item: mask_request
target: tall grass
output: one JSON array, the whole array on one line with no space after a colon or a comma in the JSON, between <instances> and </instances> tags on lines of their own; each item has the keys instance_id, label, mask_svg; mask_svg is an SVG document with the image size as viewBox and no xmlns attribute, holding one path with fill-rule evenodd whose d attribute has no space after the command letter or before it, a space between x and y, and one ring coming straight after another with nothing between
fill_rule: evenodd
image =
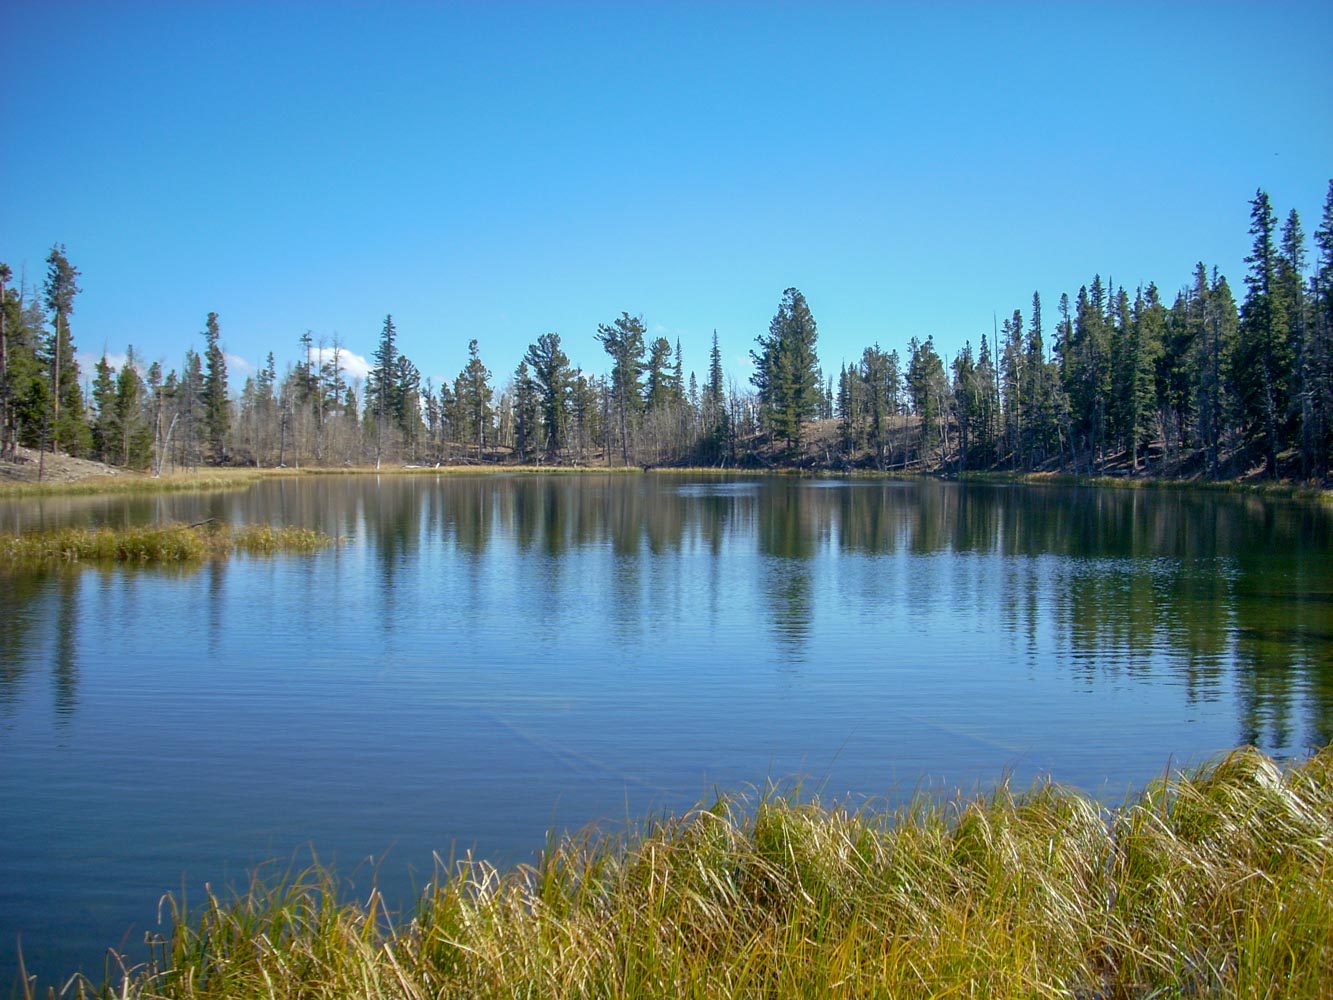
<instances>
[{"instance_id":1,"label":"tall grass","mask_svg":"<svg viewBox=\"0 0 1333 1000\"><path fill-rule=\"evenodd\" d=\"M1017 483L1027 485L1087 486L1103 488L1123 489L1212 492L1237 495L1254 495L1277 499L1320 500L1333 503L1333 490L1309 483L1162 478L1146 476L1125 477L1084 475L1038 472L1034 473L969 471L957 474L959 481L1002 483Z\"/></svg>"},{"instance_id":2,"label":"tall grass","mask_svg":"<svg viewBox=\"0 0 1333 1000\"><path fill-rule=\"evenodd\" d=\"M114 529L65 528L18 534L0 534L0 566L30 568L63 564L100 562L178 564L226 557L237 551L259 554L283 552L309 553L330 544L332 539L319 532L303 528L254 525L235 530L219 524L187 525L175 522Z\"/></svg>"},{"instance_id":3,"label":"tall grass","mask_svg":"<svg viewBox=\"0 0 1333 1000\"><path fill-rule=\"evenodd\" d=\"M20 498L50 496L95 495L130 495L231 490L247 488L267 476L284 474L279 470L220 469L183 473L174 473L155 478L146 474L124 473L114 476L98 476L76 481L0 482L0 498Z\"/></svg>"},{"instance_id":4,"label":"tall grass","mask_svg":"<svg viewBox=\"0 0 1333 1000\"><path fill-rule=\"evenodd\" d=\"M941 802L923 798L903 810L879 813L771 794L754 803L729 800L656 822L632 837L575 836L553 841L537 865L504 872L470 858L438 873L414 913L396 920L373 890L361 901L340 900L336 876L320 867L277 881L258 879L233 897L210 896L202 910L172 913L172 930L155 942L154 960L107 986L118 996L142 998L527 997L971 997L1132 998L1191 997L1327 998L1333 986L1333 749L1286 770L1253 749L1241 749L1208 767L1164 778L1115 810L1048 783L1018 794L1005 784L987 797Z\"/></svg>"}]
</instances>

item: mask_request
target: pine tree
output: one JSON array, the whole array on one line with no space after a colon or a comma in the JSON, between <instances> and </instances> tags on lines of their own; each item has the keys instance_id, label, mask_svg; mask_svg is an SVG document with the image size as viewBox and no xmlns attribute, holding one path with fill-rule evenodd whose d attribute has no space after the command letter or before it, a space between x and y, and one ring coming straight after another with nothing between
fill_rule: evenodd
<instances>
[{"instance_id":1,"label":"pine tree","mask_svg":"<svg viewBox=\"0 0 1333 1000\"><path fill-rule=\"evenodd\" d=\"M196 468L202 461L202 448L201 433L204 427L204 373L201 359L198 353L192 350L187 350L178 389L182 431L181 445L182 453L178 464Z\"/></svg>"},{"instance_id":2,"label":"pine tree","mask_svg":"<svg viewBox=\"0 0 1333 1000\"><path fill-rule=\"evenodd\" d=\"M70 454L79 455L91 444L91 437L85 421L74 346L69 326L69 318L73 312L73 300L80 290L77 283L80 272L68 262L64 244L53 246L47 258L48 272L43 288L46 306L53 315L53 332L48 341L47 353L50 369L50 445L54 452L62 443Z\"/></svg>"},{"instance_id":3,"label":"pine tree","mask_svg":"<svg viewBox=\"0 0 1333 1000\"><path fill-rule=\"evenodd\" d=\"M366 420L374 427L374 448L376 469L380 467L383 458L386 431L390 430L402 408L398 380L398 357L396 327L390 314L386 314L381 330L381 334L366 381ZM298 394L308 399L311 388L311 379L308 362L305 371L298 364L297 373Z\"/></svg>"},{"instance_id":4,"label":"pine tree","mask_svg":"<svg viewBox=\"0 0 1333 1000\"><path fill-rule=\"evenodd\" d=\"M204 420L214 464L223 464L227 461L226 442L230 427L230 403L227 385L227 374L225 358L219 342L220 335L217 314L211 311L207 317L204 335L206 341L205 368L203 391Z\"/></svg>"},{"instance_id":5,"label":"pine tree","mask_svg":"<svg viewBox=\"0 0 1333 1000\"><path fill-rule=\"evenodd\" d=\"M1238 415L1248 444L1265 458L1267 472L1272 477L1278 476L1277 456L1283 445L1282 432L1288 410L1291 361L1285 300L1277 288L1279 258L1275 239L1276 223L1267 193L1259 189L1252 203L1250 234L1254 237L1253 251L1246 259L1251 268L1246 278L1247 294L1241 312L1239 339L1233 362L1232 380L1237 390Z\"/></svg>"},{"instance_id":6,"label":"pine tree","mask_svg":"<svg viewBox=\"0 0 1333 1000\"><path fill-rule=\"evenodd\" d=\"M528 349L523 360L530 366L544 426L544 450L548 459L555 459L564 445L565 433L569 418L568 413L572 376L568 357L562 349L560 336L554 332L541 335Z\"/></svg>"},{"instance_id":7,"label":"pine tree","mask_svg":"<svg viewBox=\"0 0 1333 1000\"><path fill-rule=\"evenodd\" d=\"M114 402L115 425L118 435L116 446L116 461L126 468L141 468L147 464L151 447L151 432L145 414L146 386L138 371L133 346L127 347L127 356L117 375Z\"/></svg>"},{"instance_id":8,"label":"pine tree","mask_svg":"<svg viewBox=\"0 0 1333 1000\"><path fill-rule=\"evenodd\" d=\"M670 342L664 337L659 337L650 343L644 390L644 408L647 413L654 413L664 411L676 400L673 390L670 364L672 350Z\"/></svg>"},{"instance_id":9,"label":"pine tree","mask_svg":"<svg viewBox=\"0 0 1333 1000\"><path fill-rule=\"evenodd\" d=\"M1220 475L1222 442L1229 431L1228 414L1235 408L1233 386L1230 374L1237 345L1239 322L1235 301L1227 281L1215 268L1204 306L1200 331L1195 399L1199 417L1199 440L1205 452L1208 475L1215 479Z\"/></svg>"},{"instance_id":10,"label":"pine tree","mask_svg":"<svg viewBox=\"0 0 1333 1000\"><path fill-rule=\"evenodd\" d=\"M789 451L799 453L802 440L803 423L818 413L821 400L821 381L816 350L817 326L804 297L796 288L787 288L767 334L756 338L760 350L750 352L756 369L750 380L757 390L761 419L777 437L785 440Z\"/></svg>"},{"instance_id":11,"label":"pine tree","mask_svg":"<svg viewBox=\"0 0 1333 1000\"><path fill-rule=\"evenodd\" d=\"M1311 284L1311 313L1299 361L1302 422L1302 452L1308 476L1326 476L1333 467L1333 180L1330 180L1320 225L1314 233L1317 258Z\"/></svg>"},{"instance_id":12,"label":"pine tree","mask_svg":"<svg viewBox=\"0 0 1333 1000\"><path fill-rule=\"evenodd\" d=\"M469 360L455 382L455 394L462 426L466 428L467 436L477 444L479 461L484 459L488 428L493 416L492 402L494 395L491 385L491 374L479 356L478 340L472 339L468 348Z\"/></svg>"},{"instance_id":13,"label":"pine tree","mask_svg":"<svg viewBox=\"0 0 1333 1000\"><path fill-rule=\"evenodd\" d=\"M933 337L928 337L924 343L912 338L909 343L909 357L906 383L913 409L919 419L920 440L918 458L923 465L930 465L933 451L939 445L939 459L943 460L947 455L947 426L944 420L949 408L949 386L942 360L934 348Z\"/></svg>"},{"instance_id":14,"label":"pine tree","mask_svg":"<svg viewBox=\"0 0 1333 1000\"><path fill-rule=\"evenodd\" d=\"M610 324L599 324L596 337L612 360L611 390L619 431L622 462L629 465L629 447L630 431L642 410L642 397L639 379L643 373L646 329L641 317L632 317L625 311Z\"/></svg>"},{"instance_id":15,"label":"pine tree","mask_svg":"<svg viewBox=\"0 0 1333 1000\"><path fill-rule=\"evenodd\" d=\"M111 446L116 436L114 424L114 406L116 383L112 368L105 352L94 365L95 375L91 388L92 401L95 412L92 428L92 455L97 461L108 462L111 452Z\"/></svg>"},{"instance_id":16,"label":"pine tree","mask_svg":"<svg viewBox=\"0 0 1333 1000\"><path fill-rule=\"evenodd\" d=\"M13 415L13 390L10 377L7 322L9 307L7 284L12 279L12 271L7 263L0 262L0 460L11 458L15 453L16 436Z\"/></svg>"},{"instance_id":17,"label":"pine tree","mask_svg":"<svg viewBox=\"0 0 1333 1000\"><path fill-rule=\"evenodd\" d=\"M868 443L875 456L876 467L882 470L887 467L890 450L889 416L897 410L897 400L901 390L896 353L885 353L877 343L865 349L861 360L860 371L865 390L865 411L868 422Z\"/></svg>"}]
</instances>

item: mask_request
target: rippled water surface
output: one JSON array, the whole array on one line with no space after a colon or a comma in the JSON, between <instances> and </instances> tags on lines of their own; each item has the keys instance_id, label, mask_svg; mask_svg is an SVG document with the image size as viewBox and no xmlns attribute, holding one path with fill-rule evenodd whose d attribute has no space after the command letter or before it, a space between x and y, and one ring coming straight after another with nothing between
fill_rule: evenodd
<instances>
[{"instance_id":1,"label":"rippled water surface","mask_svg":"<svg viewBox=\"0 0 1333 1000\"><path fill-rule=\"evenodd\" d=\"M778 779L826 796L900 800L918 790L974 789L1010 773L1022 784L1043 773L1116 801L1173 762L1190 764L1244 741L1287 756L1330 741L1333 725L1333 519L1325 507L1217 494L855 481L633 475L334 478L266 482L246 492L187 497L43 500L0 505L0 527L214 518L316 526L346 542L311 557L244 558L191 570L90 569L0 578L0 990L14 983L18 935L27 964L49 981L78 967L100 975L106 945L140 946L163 893L242 881L257 862L319 856L366 886L373 857L386 892L403 904L442 858L470 849L504 865L533 859L550 830L619 823Z\"/></svg>"}]
</instances>

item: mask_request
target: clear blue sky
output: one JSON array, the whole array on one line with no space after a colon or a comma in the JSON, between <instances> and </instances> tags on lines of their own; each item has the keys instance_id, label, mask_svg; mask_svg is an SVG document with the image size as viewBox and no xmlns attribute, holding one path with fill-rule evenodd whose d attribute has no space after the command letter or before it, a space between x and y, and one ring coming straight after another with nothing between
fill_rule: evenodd
<instances>
[{"instance_id":1,"label":"clear blue sky","mask_svg":"<svg viewBox=\"0 0 1333 1000\"><path fill-rule=\"evenodd\" d=\"M170 2L146 3L7 0L0 12L5 51L0 66L0 260L40 284L51 244L62 241L82 275L72 332L84 356L135 350L174 368L216 310L228 354L256 365L273 349L281 366L295 359L304 330L368 356L390 311L404 351L427 376L454 376L473 337L502 384L537 335L558 331L574 363L601 372L608 366L594 331L625 309L684 347L686 366L702 374L715 327L730 375L745 380L744 359L789 285L803 290L817 319L826 371L878 340L886 349L929 334L947 355L1041 292L1049 329L1059 297L1101 273L1130 288L1153 279L1169 301L1199 260L1220 266L1240 294L1248 246L1248 200L1263 186L1281 215L1296 207L1308 234L1317 226L1333 163L1333 3L1301 4L511 4Z\"/></svg>"}]
</instances>

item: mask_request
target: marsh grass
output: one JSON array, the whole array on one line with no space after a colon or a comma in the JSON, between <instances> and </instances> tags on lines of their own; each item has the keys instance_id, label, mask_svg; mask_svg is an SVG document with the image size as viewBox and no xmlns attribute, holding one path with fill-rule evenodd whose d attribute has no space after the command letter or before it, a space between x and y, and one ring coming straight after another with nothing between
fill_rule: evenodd
<instances>
[{"instance_id":1,"label":"marsh grass","mask_svg":"<svg viewBox=\"0 0 1333 1000\"><path fill-rule=\"evenodd\" d=\"M180 564L227 557L237 551L255 554L272 554L282 552L309 553L331 544L332 539L322 533L305 528L252 525L233 530L227 526L211 523L200 525L165 523L121 528L65 528L18 534L0 534L0 565L18 568L36 568L55 565L85 563Z\"/></svg>"},{"instance_id":2,"label":"marsh grass","mask_svg":"<svg viewBox=\"0 0 1333 1000\"><path fill-rule=\"evenodd\" d=\"M92 477L76 481L18 482L0 483L0 498L20 498L52 496L109 495L131 495L234 490L248 488L267 476L282 475L282 470L219 469L167 474L156 478L146 474L122 473L114 477Z\"/></svg>"},{"instance_id":3,"label":"marsh grass","mask_svg":"<svg viewBox=\"0 0 1333 1000\"><path fill-rule=\"evenodd\" d=\"M1055 473L965 472L956 475L960 481L984 483L1003 483L1044 486L1089 486L1101 488L1203 492L1256 496L1277 499L1317 500L1333 503L1333 491L1316 484L1285 482L1157 478L1146 476L1096 476Z\"/></svg>"},{"instance_id":4,"label":"marsh grass","mask_svg":"<svg viewBox=\"0 0 1333 1000\"><path fill-rule=\"evenodd\" d=\"M582 835L553 840L538 864L505 872L470 858L440 867L413 914L396 921L376 891L349 902L331 871L317 867L275 880L257 879L242 891L185 913L168 897L171 930L154 941L154 959L104 987L111 994L132 998L535 997L1038 997L1116 1000L1179 997L1327 998L1333 978L1333 749L1286 769L1253 749L1242 749L1205 768L1166 777L1115 810L1048 783L1017 794L1006 784L985 797L942 801L923 798L898 811L855 810L776 793L755 801L729 800L649 824L632 836ZM65 993L94 992L91 982L76 979Z\"/></svg>"}]
</instances>

